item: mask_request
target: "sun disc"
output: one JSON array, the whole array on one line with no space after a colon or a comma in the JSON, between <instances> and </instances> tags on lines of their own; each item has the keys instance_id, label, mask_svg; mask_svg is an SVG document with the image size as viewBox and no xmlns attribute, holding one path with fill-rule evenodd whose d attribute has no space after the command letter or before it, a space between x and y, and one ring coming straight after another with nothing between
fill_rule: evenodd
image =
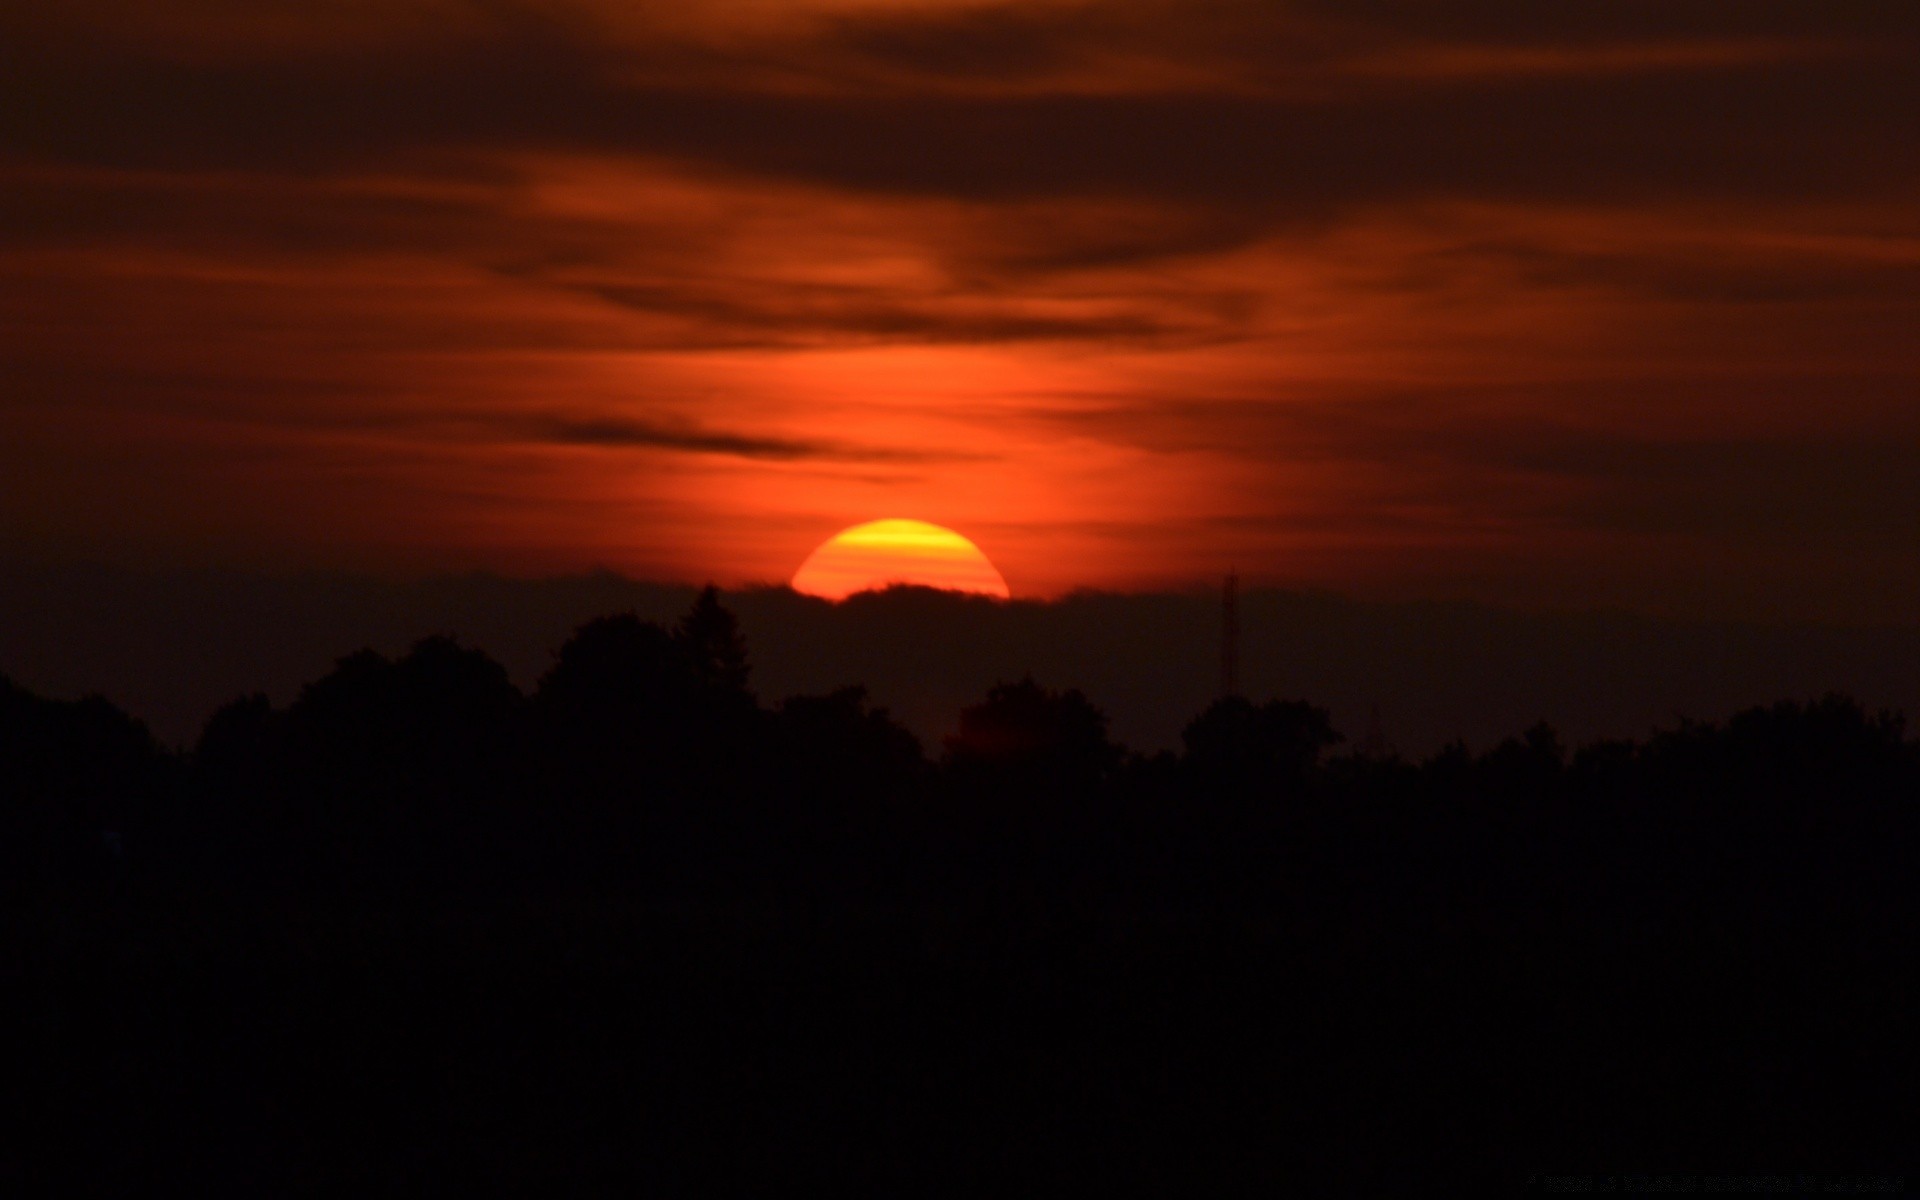
<instances>
[{"instance_id":1,"label":"sun disc","mask_svg":"<svg viewBox=\"0 0 1920 1200\"><path fill-rule=\"evenodd\" d=\"M790 585L795 591L837 601L855 593L903 584L1010 598L1010 592L1003 578L977 546L954 530L917 520L885 519L854 526L838 533L813 551L793 577Z\"/></svg>"}]
</instances>

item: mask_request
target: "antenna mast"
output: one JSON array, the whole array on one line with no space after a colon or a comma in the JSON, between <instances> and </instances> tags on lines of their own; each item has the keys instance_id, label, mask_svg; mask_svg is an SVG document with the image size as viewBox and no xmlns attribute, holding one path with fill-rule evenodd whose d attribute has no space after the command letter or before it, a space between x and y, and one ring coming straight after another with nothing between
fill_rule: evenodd
<instances>
[{"instance_id":1,"label":"antenna mast","mask_svg":"<svg viewBox=\"0 0 1920 1200\"><path fill-rule=\"evenodd\" d=\"M1221 693L1224 698L1239 695L1238 678L1238 644L1239 638L1238 583L1237 573L1231 570L1225 580L1223 595L1223 617L1221 663Z\"/></svg>"}]
</instances>

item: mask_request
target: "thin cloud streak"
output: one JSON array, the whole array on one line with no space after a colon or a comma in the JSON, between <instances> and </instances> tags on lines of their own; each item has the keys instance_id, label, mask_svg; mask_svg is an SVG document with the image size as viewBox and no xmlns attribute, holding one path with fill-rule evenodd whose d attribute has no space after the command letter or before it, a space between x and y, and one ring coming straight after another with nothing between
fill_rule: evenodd
<instances>
[{"instance_id":1,"label":"thin cloud streak","mask_svg":"<svg viewBox=\"0 0 1920 1200\"><path fill-rule=\"evenodd\" d=\"M768 437L691 427L654 424L634 420L602 417L598 418L553 419L534 423L527 428L536 439L556 444L610 448L646 448L779 461L820 460L857 463L912 463L964 461L974 456L926 450L905 450L822 441Z\"/></svg>"}]
</instances>

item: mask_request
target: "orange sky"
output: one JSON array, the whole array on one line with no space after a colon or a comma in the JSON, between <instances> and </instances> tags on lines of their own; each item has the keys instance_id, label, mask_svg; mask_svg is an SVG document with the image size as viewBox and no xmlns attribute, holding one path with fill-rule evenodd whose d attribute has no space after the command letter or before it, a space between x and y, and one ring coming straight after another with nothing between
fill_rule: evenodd
<instances>
[{"instance_id":1,"label":"orange sky","mask_svg":"<svg viewBox=\"0 0 1920 1200\"><path fill-rule=\"evenodd\" d=\"M779 581L836 529L886 515L950 525L980 544L1017 594L1190 586L1235 567L1254 584L1673 612L1911 622L1920 611L1920 69L1920 9L1890 4L1623 4L1592 13L1492 0L1447 5L1097 2L304 3L86 1L0 18L0 555L269 568L563 572L601 566L666 580Z\"/></svg>"}]
</instances>

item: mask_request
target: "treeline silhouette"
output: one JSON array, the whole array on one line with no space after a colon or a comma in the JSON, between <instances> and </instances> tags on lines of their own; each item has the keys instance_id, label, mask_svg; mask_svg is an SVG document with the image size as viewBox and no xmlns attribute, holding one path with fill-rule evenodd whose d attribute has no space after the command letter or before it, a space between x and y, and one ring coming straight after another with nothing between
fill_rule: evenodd
<instances>
[{"instance_id":1,"label":"treeline silhouette","mask_svg":"<svg viewBox=\"0 0 1920 1200\"><path fill-rule=\"evenodd\" d=\"M1179 754L1130 754L1086 697L1021 679L992 688L933 755L857 688L761 704L735 620L710 588L672 629L621 614L582 625L529 695L480 650L429 637L400 658L351 654L283 709L250 695L217 711L190 752L169 753L106 701L51 702L0 679L0 832L17 967L16 1169L56 1183L183 1179L270 1192L601 1184L707 1191L723 1183L1073 1187L1255 1183L1433 1183L1570 1171L1899 1169L1913 1151L1915 862L1920 751L1899 720L1834 696L1569 750L1543 725L1476 755L1457 743L1424 763L1352 748L1311 703L1222 698L1190 722Z\"/></svg>"}]
</instances>

